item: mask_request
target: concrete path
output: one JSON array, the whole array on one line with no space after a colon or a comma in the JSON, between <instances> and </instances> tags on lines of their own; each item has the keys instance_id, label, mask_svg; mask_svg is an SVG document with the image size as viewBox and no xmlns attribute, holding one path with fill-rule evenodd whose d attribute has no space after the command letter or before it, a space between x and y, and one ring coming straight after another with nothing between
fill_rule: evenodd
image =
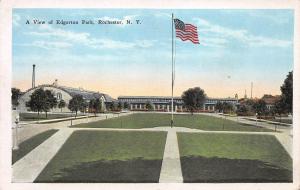
<instances>
[{"instance_id":1,"label":"concrete path","mask_svg":"<svg viewBox=\"0 0 300 190\"><path fill-rule=\"evenodd\" d=\"M164 153L161 170L160 176L159 183L182 183L183 181L180 159L179 151L177 138L176 129L173 128L168 130L167 140L166 141Z\"/></svg>"},{"instance_id":2,"label":"concrete path","mask_svg":"<svg viewBox=\"0 0 300 190\"><path fill-rule=\"evenodd\" d=\"M83 130L106 131L167 131L168 133L165 146L164 154L161 171L159 182L162 183L182 183L183 181L177 137L177 132L200 133L220 133L243 134L247 134L274 135L290 155L292 158L292 137L285 133L271 132L257 132L235 131L205 131L197 129L193 129L182 127L177 127L171 128L168 126L161 126L161 127L134 129L105 128L68 128L66 127L62 128L56 133L21 159L12 166L13 170L13 182L33 182L40 173L48 163L55 155L72 133L74 131Z\"/></svg>"},{"instance_id":3,"label":"concrete path","mask_svg":"<svg viewBox=\"0 0 300 190\"><path fill-rule=\"evenodd\" d=\"M255 126L256 125L260 127L264 127L265 128L274 130L276 124L276 131L279 131L276 133L268 133L274 135L291 157L293 157L293 125L286 126L282 126L278 125L275 123L257 122L254 120L249 120L245 118L241 117L226 117L227 120L235 121L241 123L247 124ZM221 118L225 116L223 116L218 114L212 113L204 113L204 115L207 115L216 117ZM258 133L262 134L264 133L260 132Z\"/></svg>"},{"instance_id":4,"label":"concrete path","mask_svg":"<svg viewBox=\"0 0 300 190\"><path fill-rule=\"evenodd\" d=\"M73 130L67 129L61 129L47 140L37 147L24 157L20 160L15 163L12 167L13 172L12 181L13 182L34 182L34 181L45 167L48 163L55 155L71 134L72 134Z\"/></svg>"},{"instance_id":5,"label":"concrete path","mask_svg":"<svg viewBox=\"0 0 300 190\"><path fill-rule=\"evenodd\" d=\"M71 125L71 121L69 119L68 121L64 121L52 123L47 123L41 124L43 123L36 124L38 123L30 124L21 124L19 128L18 129L18 143L20 143L38 134L48 130L51 129L59 129L68 127ZM79 119L73 120L72 123L74 125L84 123L93 122L101 120L114 118L118 116L117 114L101 114L100 116L96 117L91 117L87 118L87 117ZM14 139L15 131L14 127L12 130L12 139ZM132 113L121 113L119 116L125 116L130 114Z\"/></svg>"},{"instance_id":6,"label":"concrete path","mask_svg":"<svg viewBox=\"0 0 300 190\"><path fill-rule=\"evenodd\" d=\"M275 123L260 122L256 122L256 120L250 120L244 117L239 116L237 117L233 117L227 116L225 117L222 115L214 113L201 113L202 115L206 115L215 117L220 118L225 118L225 119L240 123L247 124L255 126L263 127L265 128L274 130L275 128ZM293 126L291 125L287 126L283 126L276 124L277 131L285 132L289 132L291 135L292 133Z\"/></svg>"},{"instance_id":7,"label":"concrete path","mask_svg":"<svg viewBox=\"0 0 300 190\"><path fill-rule=\"evenodd\" d=\"M281 144L290 156L292 159L293 157L293 138L289 135L287 135L283 133L277 133L275 134L274 134L277 139Z\"/></svg>"}]
</instances>

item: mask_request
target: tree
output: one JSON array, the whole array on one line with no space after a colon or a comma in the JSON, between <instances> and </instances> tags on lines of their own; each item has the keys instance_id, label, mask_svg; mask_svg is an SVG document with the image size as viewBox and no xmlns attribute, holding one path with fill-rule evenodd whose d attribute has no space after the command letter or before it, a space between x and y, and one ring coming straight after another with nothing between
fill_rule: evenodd
<instances>
[{"instance_id":1,"label":"tree","mask_svg":"<svg viewBox=\"0 0 300 190\"><path fill-rule=\"evenodd\" d=\"M188 90L184 91L181 97L182 97L185 107L193 114L194 111L200 109L203 105L206 98L206 93L205 95L204 90L199 87L194 87L196 88L189 88Z\"/></svg>"},{"instance_id":2,"label":"tree","mask_svg":"<svg viewBox=\"0 0 300 190\"><path fill-rule=\"evenodd\" d=\"M75 95L69 102L68 108L72 111L76 111L74 112L76 113L75 118L77 117L77 112L80 110L84 109L85 105L86 107L85 102L82 96L80 95Z\"/></svg>"},{"instance_id":3,"label":"tree","mask_svg":"<svg viewBox=\"0 0 300 190\"><path fill-rule=\"evenodd\" d=\"M95 99L91 99L89 103L89 112L93 111L92 112L96 115L95 116L97 115L95 114L100 112L102 107L102 103L99 98Z\"/></svg>"},{"instance_id":4,"label":"tree","mask_svg":"<svg viewBox=\"0 0 300 190\"><path fill-rule=\"evenodd\" d=\"M38 117L39 115L39 113L44 110L45 105L46 103L46 99L47 99L45 91L41 88L37 89L30 95L30 99L27 103L26 101L26 106L31 107L29 108L33 111L37 111L38 113Z\"/></svg>"},{"instance_id":5,"label":"tree","mask_svg":"<svg viewBox=\"0 0 300 190\"><path fill-rule=\"evenodd\" d=\"M61 110L62 113L62 107L63 109L66 105L66 102L62 99L61 99L58 104L58 106Z\"/></svg>"},{"instance_id":6,"label":"tree","mask_svg":"<svg viewBox=\"0 0 300 190\"><path fill-rule=\"evenodd\" d=\"M259 100L253 104L253 108L258 115L260 116L266 113L267 111L266 102L263 100L261 99Z\"/></svg>"},{"instance_id":7,"label":"tree","mask_svg":"<svg viewBox=\"0 0 300 190\"><path fill-rule=\"evenodd\" d=\"M89 105L88 104L86 101L83 101L82 106L79 110L80 112L85 113L86 113L86 111Z\"/></svg>"},{"instance_id":8,"label":"tree","mask_svg":"<svg viewBox=\"0 0 300 190\"><path fill-rule=\"evenodd\" d=\"M109 104L109 108L111 111L115 111L117 108L117 103L115 102L111 102L110 106Z\"/></svg>"},{"instance_id":9,"label":"tree","mask_svg":"<svg viewBox=\"0 0 300 190\"><path fill-rule=\"evenodd\" d=\"M128 102L124 102L124 106L123 104L124 109L128 109L129 107L129 103Z\"/></svg>"},{"instance_id":10,"label":"tree","mask_svg":"<svg viewBox=\"0 0 300 190\"><path fill-rule=\"evenodd\" d=\"M19 105L19 104L18 100L21 95L21 93L20 89L14 88L12 88L11 91L11 97L12 105L16 107Z\"/></svg>"},{"instance_id":11,"label":"tree","mask_svg":"<svg viewBox=\"0 0 300 190\"><path fill-rule=\"evenodd\" d=\"M218 101L215 106L215 109L219 112L223 111L223 104L219 101Z\"/></svg>"},{"instance_id":12,"label":"tree","mask_svg":"<svg viewBox=\"0 0 300 190\"><path fill-rule=\"evenodd\" d=\"M247 114L249 111L248 106L244 105L242 105L238 107L237 112L238 116L239 114L243 115L247 115Z\"/></svg>"},{"instance_id":13,"label":"tree","mask_svg":"<svg viewBox=\"0 0 300 190\"><path fill-rule=\"evenodd\" d=\"M153 106L154 107L152 103L148 101L147 103L146 101L146 109L149 111L153 110Z\"/></svg>"},{"instance_id":14,"label":"tree","mask_svg":"<svg viewBox=\"0 0 300 190\"><path fill-rule=\"evenodd\" d=\"M282 95L281 93L282 100L285 105L286 108L289 113L292 113L293 107L293 71L289 72L289 73L284 81L283 86L282 84L281 89Z\"/></svg>"},{"instance_id":15,"label":"tree","mask_svg":"<svg viewBox=\"0 0 300 190\"><path fill-rule=\"evenodd\" d=\"M47 112L51 110L50 109L54 108L54 106L55 108L57 104L57 100L53 93L49 90L45 90L46 99L45 101L45 105L43 106L43 110L46 114L46 119L47 117Z\"/></svg>"},{"instance_id":16,"label":"tree","mask_svg":"<svg viewBox=\"0 0 300 190\"><path fill-rule=\"evenodd\" d=\"M101 111L102 107L102 102L98 97L95 101L94 106L95 112L98 113Z\"/></svg>"},{"instance_id":17,"label":"tree","mask_svg":"<svg viewBox=\"0 0 300 190\"><path fill-rule=\"evenodd\" d=\"M238 115L248 116L250 115L254 115L254 111L255 112L253 108L254 106L255 100L253 99L240 99L239 101L239 105L237 105L237 111L236 111Z\"/></svg>"},{"instance_id":18,"label":"tree","mask_svg":"<svg viewBox=\"0 0 300 190\"><path fill-rule=\"evenodd\" d=\"M95 113L96 112L95 107L95 99L91 99L89 102L88 109L89 107L89 112L94 112Z\"/></svg>"},{"instance_id":19,"label":"tree","mask_svg":"<svg viewBox=\"0 0 300 190\"><path fill-rule=\"evenodd\" d=\"M223 102L223 111L226 113L231 112L233 109L233 105L231 103Z\"/></svg>"},{"instance_id":20,"label":"tree","mask_svg":"<svg viewBox=\"0 0 300 190\"><path fill-rule=\"evenodd\" d=\"M117 108L120 110L122 110L123 106L122 102L118 102L118 104Z\"/></svg>"},{"instance_id":21,"label":"tree","mask_svg":"<svg viewBox=\"0 0 300 190\"><path fill-rule=\"evenodd\" d=\"M282 98L280 98L280 99L276 101L272 111L280 116L280 121L281 123L281 118L282 114L283 114L287 111L285 102L284 102Z\"/></svg>"}]
</instances>

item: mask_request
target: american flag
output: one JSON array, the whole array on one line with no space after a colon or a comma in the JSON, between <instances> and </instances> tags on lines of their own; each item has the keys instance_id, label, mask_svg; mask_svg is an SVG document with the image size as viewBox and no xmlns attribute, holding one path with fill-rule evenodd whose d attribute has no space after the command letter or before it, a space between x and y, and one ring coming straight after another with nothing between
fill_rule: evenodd
<instances>
[{"instance_id":1,"label":"american flag","mask_svg":"<svg viewBox=\"0 0 300 190\"><path fill-rule=\"evenodd\" d=\"M176 37L180 38L183 41L189 40L193 43L195 44L199 44L197 29L197 27L191 24L186 24L182 21L178 19L174 19L174 21L176 32Z\"/></svg>"}]
</instances>

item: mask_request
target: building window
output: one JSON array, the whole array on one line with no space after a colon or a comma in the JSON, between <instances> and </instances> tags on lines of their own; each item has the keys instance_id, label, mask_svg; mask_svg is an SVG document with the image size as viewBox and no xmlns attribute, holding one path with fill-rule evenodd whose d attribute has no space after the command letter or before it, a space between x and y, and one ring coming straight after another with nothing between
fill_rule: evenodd
<instances>
[{"instance_id":1,"label":"building window","mask_svg":"<svg viewBox=\"0 0 300 190\"><path fill-rule=\"evenodd\" d=\"M62 99L62 95L59 91L57 94L57 99L60 100Z\"/></svg>"}]
</instances>

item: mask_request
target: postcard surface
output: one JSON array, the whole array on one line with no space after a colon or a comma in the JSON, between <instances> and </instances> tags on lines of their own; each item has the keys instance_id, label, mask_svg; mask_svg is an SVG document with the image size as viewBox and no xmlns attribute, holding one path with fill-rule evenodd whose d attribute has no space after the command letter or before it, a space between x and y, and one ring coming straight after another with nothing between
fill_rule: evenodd
<instances>
[{"instance_id":1,"label":"postcard surface","mask_svg":"<svg viewBox=\"0 0 300 190\"><path fill-rule=\"evenodd\" d=\"M223 188L275 188L296 189L299 184L298 173L297 140L299 131L294 126L299 122L297 105L297 67L295 52L299 36L295 35L298 10L294 4L289 7L265 8L205 8L198 6L184 8L178 7L96 7L42 7L10 6L11 26L11 61L6 68L11 68L10 84L6 86L10 93L6 104L8 117L7 122L11 127L7 127L9 140L4 149L6 162L0 167L11 171L2 178L1 186L16 188L51 188L54 183L60 183L59 188L73 188L76 182L81 187L130 188L131 184L136 188Z\"/></svg>"}]
</instances>

